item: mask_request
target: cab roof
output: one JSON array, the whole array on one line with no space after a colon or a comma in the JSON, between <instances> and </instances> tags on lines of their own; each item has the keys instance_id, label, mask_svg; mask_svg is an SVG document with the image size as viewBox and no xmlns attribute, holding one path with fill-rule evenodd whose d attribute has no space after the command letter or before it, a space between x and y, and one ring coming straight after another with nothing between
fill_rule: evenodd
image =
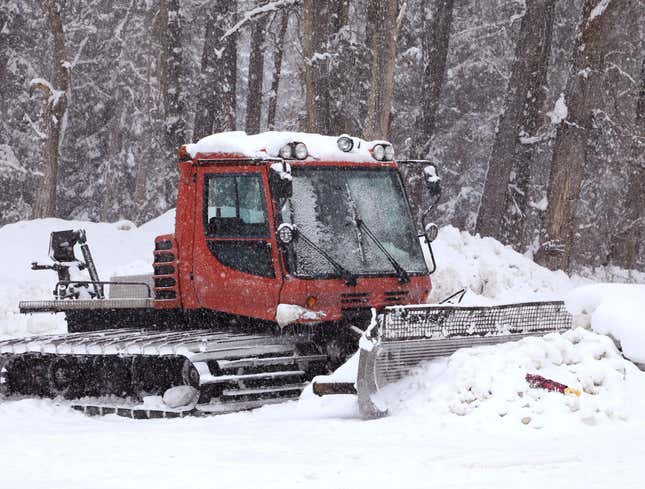
<instances>
[{"instance_id":1,"label":"cab roof","mask_svg":"<svg viewBox=\"0 0 645 489\"><path fill-rule=\"evenodd\" d=\"M280 149L287 144L298 142L306 144L308 152L308 157L301 161L326 161L377 162L370 151L376 144L391 144L386 141L366 141L360 138L352 137L354 144L350 152L342 152L337 145L338 137L299 132L280 132L276 131L266 132L254 135L248 135L243 131L217 133L203 138L193 144L185 144L185 149L191 158L215 154L237 155L247 158L278 158Z\"/></svg>"}]
</instances>

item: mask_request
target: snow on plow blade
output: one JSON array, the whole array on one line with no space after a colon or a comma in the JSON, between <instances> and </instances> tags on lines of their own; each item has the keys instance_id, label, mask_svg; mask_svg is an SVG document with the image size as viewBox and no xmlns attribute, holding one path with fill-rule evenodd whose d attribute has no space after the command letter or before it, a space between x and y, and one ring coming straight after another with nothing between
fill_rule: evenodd
<instances>
[{"instance_id":1,"label":"snow on plow blade","mask_svg":"<svg viewBox=\"0 0 645 489\"><path fill-rule=\"evenodd\" d=\"M378 393L385 385L398 381L412 368L422 362L449 355L462 348L513 341L529 336L542 335L572 328L572 317L561 301L551 302L537 302L480 307L440 305L393 306L386 308L385 313L378 318L376 327L370 329L362 340L357 381L357 391L361 415L365 418L373 418L387 415L387 409L380 403Z\"/></svg>"}]
</instances>

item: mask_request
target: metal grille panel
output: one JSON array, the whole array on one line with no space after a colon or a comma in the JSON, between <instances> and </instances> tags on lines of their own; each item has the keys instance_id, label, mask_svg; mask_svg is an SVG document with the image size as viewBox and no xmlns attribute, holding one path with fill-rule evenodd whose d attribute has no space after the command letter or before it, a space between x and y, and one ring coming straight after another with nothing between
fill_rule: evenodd
<instances>
[{"instance_id":1,"label":"metal grille panel","mask_svg":"<svg viewBox=\"0 0 645 489\"><path fill-rule=\"evenodd\" d=\"M552 302L538 302L479 307L469 307L438 305L387 307L380 330L381 341L430 338L445 339L445 338L517 334L536 334L572 328L572 318L561 300Z\"/></svg>"}]
</instances>

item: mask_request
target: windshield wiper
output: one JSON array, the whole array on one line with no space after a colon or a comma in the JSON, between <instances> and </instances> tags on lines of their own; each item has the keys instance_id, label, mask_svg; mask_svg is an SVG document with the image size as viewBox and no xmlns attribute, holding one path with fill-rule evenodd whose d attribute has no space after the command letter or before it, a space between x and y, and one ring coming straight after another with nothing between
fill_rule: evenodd
<instances>
[{"instance_id":1,"label":"windshield wiper","mask_svg":"<svg viewBox=\"0 0 645 489\"><path fill-rule=\"evenodd\" d=\"M408 274L402 267L398 262L387 250L380 241L369 228L362 219L358 218L357 217L356 222L357 226L363 229L363 230L373 241L381 251L386 257L396 271L396 272L399 277L399 281L401 284L408 283L410 280Z\"/></svg>"},{"instance_id":2,"label":"windshield wiper","mask_svg":"<svg viewBox=\"0 0 645 489\"><path fill-rule=\"evenodd\" d=\"M363 259L365 262L365 256L362 244L362 235L359 231L363 230L368 235L387 258L395 270L399 277L399 281L401 284L409 282L409 277L407 273L396 260L388 251L360 217L358 211L357 207L348 184L345 183L352 216L358 230L357 238Z\"/></svg>"},{"instance_id":3,"label":"windshield wiper","mask_svg":"<svg viewBox=\"0 0 645 489\"><path fill-rule=\"evenodd\" d=\"M357 280L357 276L353 273L344 267L321 248L304 235L299 229L296 234L296 238L301 239L322 256L330 263L345 282L346 286L356 286Z\"/></svg>"}]
</instances>

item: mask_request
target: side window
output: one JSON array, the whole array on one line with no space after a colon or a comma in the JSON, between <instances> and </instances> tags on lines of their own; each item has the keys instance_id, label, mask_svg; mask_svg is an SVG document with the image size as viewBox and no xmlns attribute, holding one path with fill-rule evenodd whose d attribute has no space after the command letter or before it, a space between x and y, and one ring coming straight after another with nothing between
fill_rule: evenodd
<instances>
[{"instance_id":1,"label":"side window","mask_svg":"<svg viewBox=\"0 0 645 489\"><path fill-rule=\"evenodd\" d=\"M205 229L208 237L238 237L242 238L267 237L269 233L261 177L257 174L250 175L210 175L206 177L206 190Z\"/></svg>"},{"instance_id":2,"label":"side window","mask_svg":"<svg viewBox=\"0 0 645 489\"><path fill-rule=\"evenodd\" d=\"M207 175L205 179L204 200L204 224L207 246L215 258L223 265L249 274L273 278L275 275L270 244L267 242L269 231L263 186L260 174L245 174L241 175Z\"/></svg>"}]
</instances>

